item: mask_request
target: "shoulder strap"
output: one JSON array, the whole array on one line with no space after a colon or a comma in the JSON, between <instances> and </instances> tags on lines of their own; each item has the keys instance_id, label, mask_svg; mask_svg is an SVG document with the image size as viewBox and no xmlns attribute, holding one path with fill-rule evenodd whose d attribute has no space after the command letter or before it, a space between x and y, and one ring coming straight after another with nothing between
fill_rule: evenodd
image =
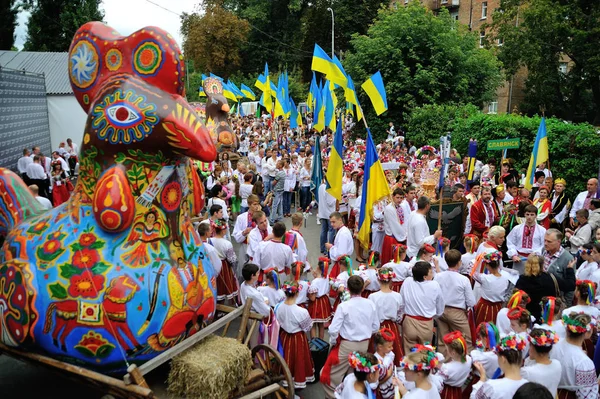
<instances>
[{"instance_id":1,"label":"shoulder strap","mask_svg":"<svg viewBox=\"0 0 600 399\"><path fill-rule=\"evenodd\" d=\"M556 278L553 273L549 272L548 274L549 274L553 281L555 287L556 297L559 298L560 296L560 291L558 283Z\"/></svg>"}]
</instances>

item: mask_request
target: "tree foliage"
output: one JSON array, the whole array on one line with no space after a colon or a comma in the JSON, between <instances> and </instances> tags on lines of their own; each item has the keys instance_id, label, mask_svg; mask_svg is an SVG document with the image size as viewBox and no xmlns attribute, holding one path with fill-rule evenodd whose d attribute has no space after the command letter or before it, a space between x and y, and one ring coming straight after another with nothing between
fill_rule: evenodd
<instances>
[{"instance_id":1,"label":"tree foliage","mask_svg":"<svg viewBox=\"0 0 600 399\"><path fill-rule=\"evenodd\" d=\"M397 10L381 10L377 19L369 29L367 35L355 35L352 40L352 48L344 63L347 72L351 74L359 92L359 98L369 121L381 124L377 130L381 132L385 131L383 124L390 120L402 123L413 108L427 104L470 103L480 106L485 102L491 100L502 80L499 63L490 50L479 48L476 36L464 27L454 22L445 10L437 16L417 2L413 2L406 7L401 7ZM376 119L366 95L358 86L377 70L381 71L386 89L389 110L381 117Z\"/></svg>"},{"instance_id":2,"label":"tree foliage","mask_svg":"<svg viewBox=\"0 0 600 399\"><path fill-rule=\"evenodd\" d=\"M16 0L0 0L0 50L11 50L14 44L15 38L15 31L17 24L17 15L19 11L19 8Z\"/></svg>"},{"instance_id":3,"label":"tree foliage","mask_svg":"<svg viewBox=\"0 0 600 399\"><path fill-rule=\"evenodd\" d=\"M91 21L103 21L104 13L99 7L102 0L25 0L24 7L30 11L31 15L27 24L27 40L23 48L28 51L46 51L63 52L68 50L75 33L80 26Z\"/></svg>"},{"instance_id":4,"label":"tree foliage","mask_svg":"<svg viewBox=\"0 0 600 399\"><path fill-rule=\"evenodd\" d=\"M415 141L417 147L427 144L439 146L439 137L450 130L452 137L452 147L457 149L461 155L466 155L470 138L476 138L478 142L478 158L485 160L490 157L501 158L501 151L486 152L487 140L521 137L521 148L508 150L508 157L515 159L518 170L527 168L541 116L528 117L515 114L496 115L483 113L468 106L428 105L414 110L408 123L408 138ZM586 180L597 175L598 158L600 154L600 136L592 125L586 123L574 124L555 118L547 118L546 122L549 148L550 166L554 176L564 178L568 181L567 192L573 199L577 192L585 190Z\"/></svg>"},{"instance_id":5,"label":"tree foliage","mask_svg":"<svg viewBox=\"0 0 600 399\"><path fill-rule=\"evenodd\" d=\"M521 110L531 114L544 109L547 114L570 120L588 120L600 125L600 57L598 57L598 47L600 43L600 2L593 0L502 0L500 4L502 12L494 12L492 28L495 38L500 37L504 39L504 45L500 48L499 57L510 75L523 66L527 67L528 73L525 101ZM559 62L569 62L570 69L565 75L559 71Z\"/></svg>"},{"instance_id":6,"label":"tree foliage","mask_svg":"<svg viewBox=\"0 0 600 399\"><path fill-rule=\"evenodd\" d=\"M239 69L242 63L240 52L242 45L246 40L250 29L247 21L241 19L231 12L222 7L222 1L214 1L206 5L202 15L195 13L182 15L182 33L184 37L183 48L187 58L192 60L197 69L203 71L210 71L216 74L226 76Z\"/></svg>"}]
</instances>

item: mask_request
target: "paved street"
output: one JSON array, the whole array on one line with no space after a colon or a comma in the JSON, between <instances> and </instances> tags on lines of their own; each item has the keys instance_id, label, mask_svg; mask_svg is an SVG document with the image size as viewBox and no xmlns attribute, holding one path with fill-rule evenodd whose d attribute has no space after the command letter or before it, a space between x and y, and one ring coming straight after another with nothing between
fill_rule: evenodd
<instances>
[{"instance_id":1,"label":"paved street","mask_svg":"<svg viewBox=\"0 0 600 399\"><path fill-rule=\"evenodd\" d=\"M4 399L17 399L41 397L48 399L82 399L99 399L104 395L84 385L76 383L48 370L15 360L4 355L0 355L0 396ZM310 216L307 222L307 228L302 231L309 250L309 263L316 266L319 255L319 243L320 225L316 224L315 216ZM178 399L167 394L165 381L168 374L168 366L154 371L147 376L149 384L159 398L165 398ZM302 398L318 399L325 398L320 384L316 383L309 386L299 393ZM290 218L285 218L286 224L289 229L292 223ZM231 331L237 331L237 326L233 326Z\"/></svg>"}]
</instances>

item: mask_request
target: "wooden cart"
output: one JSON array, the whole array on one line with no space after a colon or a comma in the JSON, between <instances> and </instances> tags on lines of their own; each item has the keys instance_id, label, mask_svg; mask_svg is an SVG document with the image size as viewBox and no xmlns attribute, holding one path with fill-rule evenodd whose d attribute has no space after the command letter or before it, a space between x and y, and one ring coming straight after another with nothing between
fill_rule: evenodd
<instances>
[{"instance_id":1,"label":"wooden cart","mask_svg":"<svg viewBox=\"0 0 600 399\"><path fill-rule=\"evenodd\" d=\"M100 392L106 394L105 398L151 399L157 397L148 385L144 377L148 373L171 360L208 336L221 330L221 336L226 335L232 323L236 318L241 317L240 327L237 336L237 340L247 345L252 335L262 320L262 316L251 311L252 300L248 299L244 307L235 308L223 305L217 305L217 312L225 315L205 327L199 332L140 366L131 365L122 379L112 377L80 367L59 361L47 356L22 351L0 343L0 354L4 354L20 360L42 366L63 376L81 382L85 382ZM283 358L276 349L269 345L257 345L252 351L254 365L243 387L238 392L234 392L232 398L239 399L256 399L270 396L279 399L294 399L294 386L292 377L289 369Z\"/></svg>"}]
</instances>

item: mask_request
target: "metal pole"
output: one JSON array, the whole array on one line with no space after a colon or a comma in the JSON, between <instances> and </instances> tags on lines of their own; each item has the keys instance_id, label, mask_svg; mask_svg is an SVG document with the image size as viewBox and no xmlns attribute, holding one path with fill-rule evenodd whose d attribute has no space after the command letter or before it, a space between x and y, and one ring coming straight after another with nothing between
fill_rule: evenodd
<instances>
[{"instance_id":1,"label":"metal pole","mask_svg":"<svg viewBox=\"0 0 600 399\"><path fill-rule=\"evenodd\" d=\"M334 48L335 50L334 43L334 27L335 29L334 20L334 13L332 9L333 8L328 7L327 10L331 12L332 22L332 58L334 57L335 53Z\"/></svg>"}]
</instances>

